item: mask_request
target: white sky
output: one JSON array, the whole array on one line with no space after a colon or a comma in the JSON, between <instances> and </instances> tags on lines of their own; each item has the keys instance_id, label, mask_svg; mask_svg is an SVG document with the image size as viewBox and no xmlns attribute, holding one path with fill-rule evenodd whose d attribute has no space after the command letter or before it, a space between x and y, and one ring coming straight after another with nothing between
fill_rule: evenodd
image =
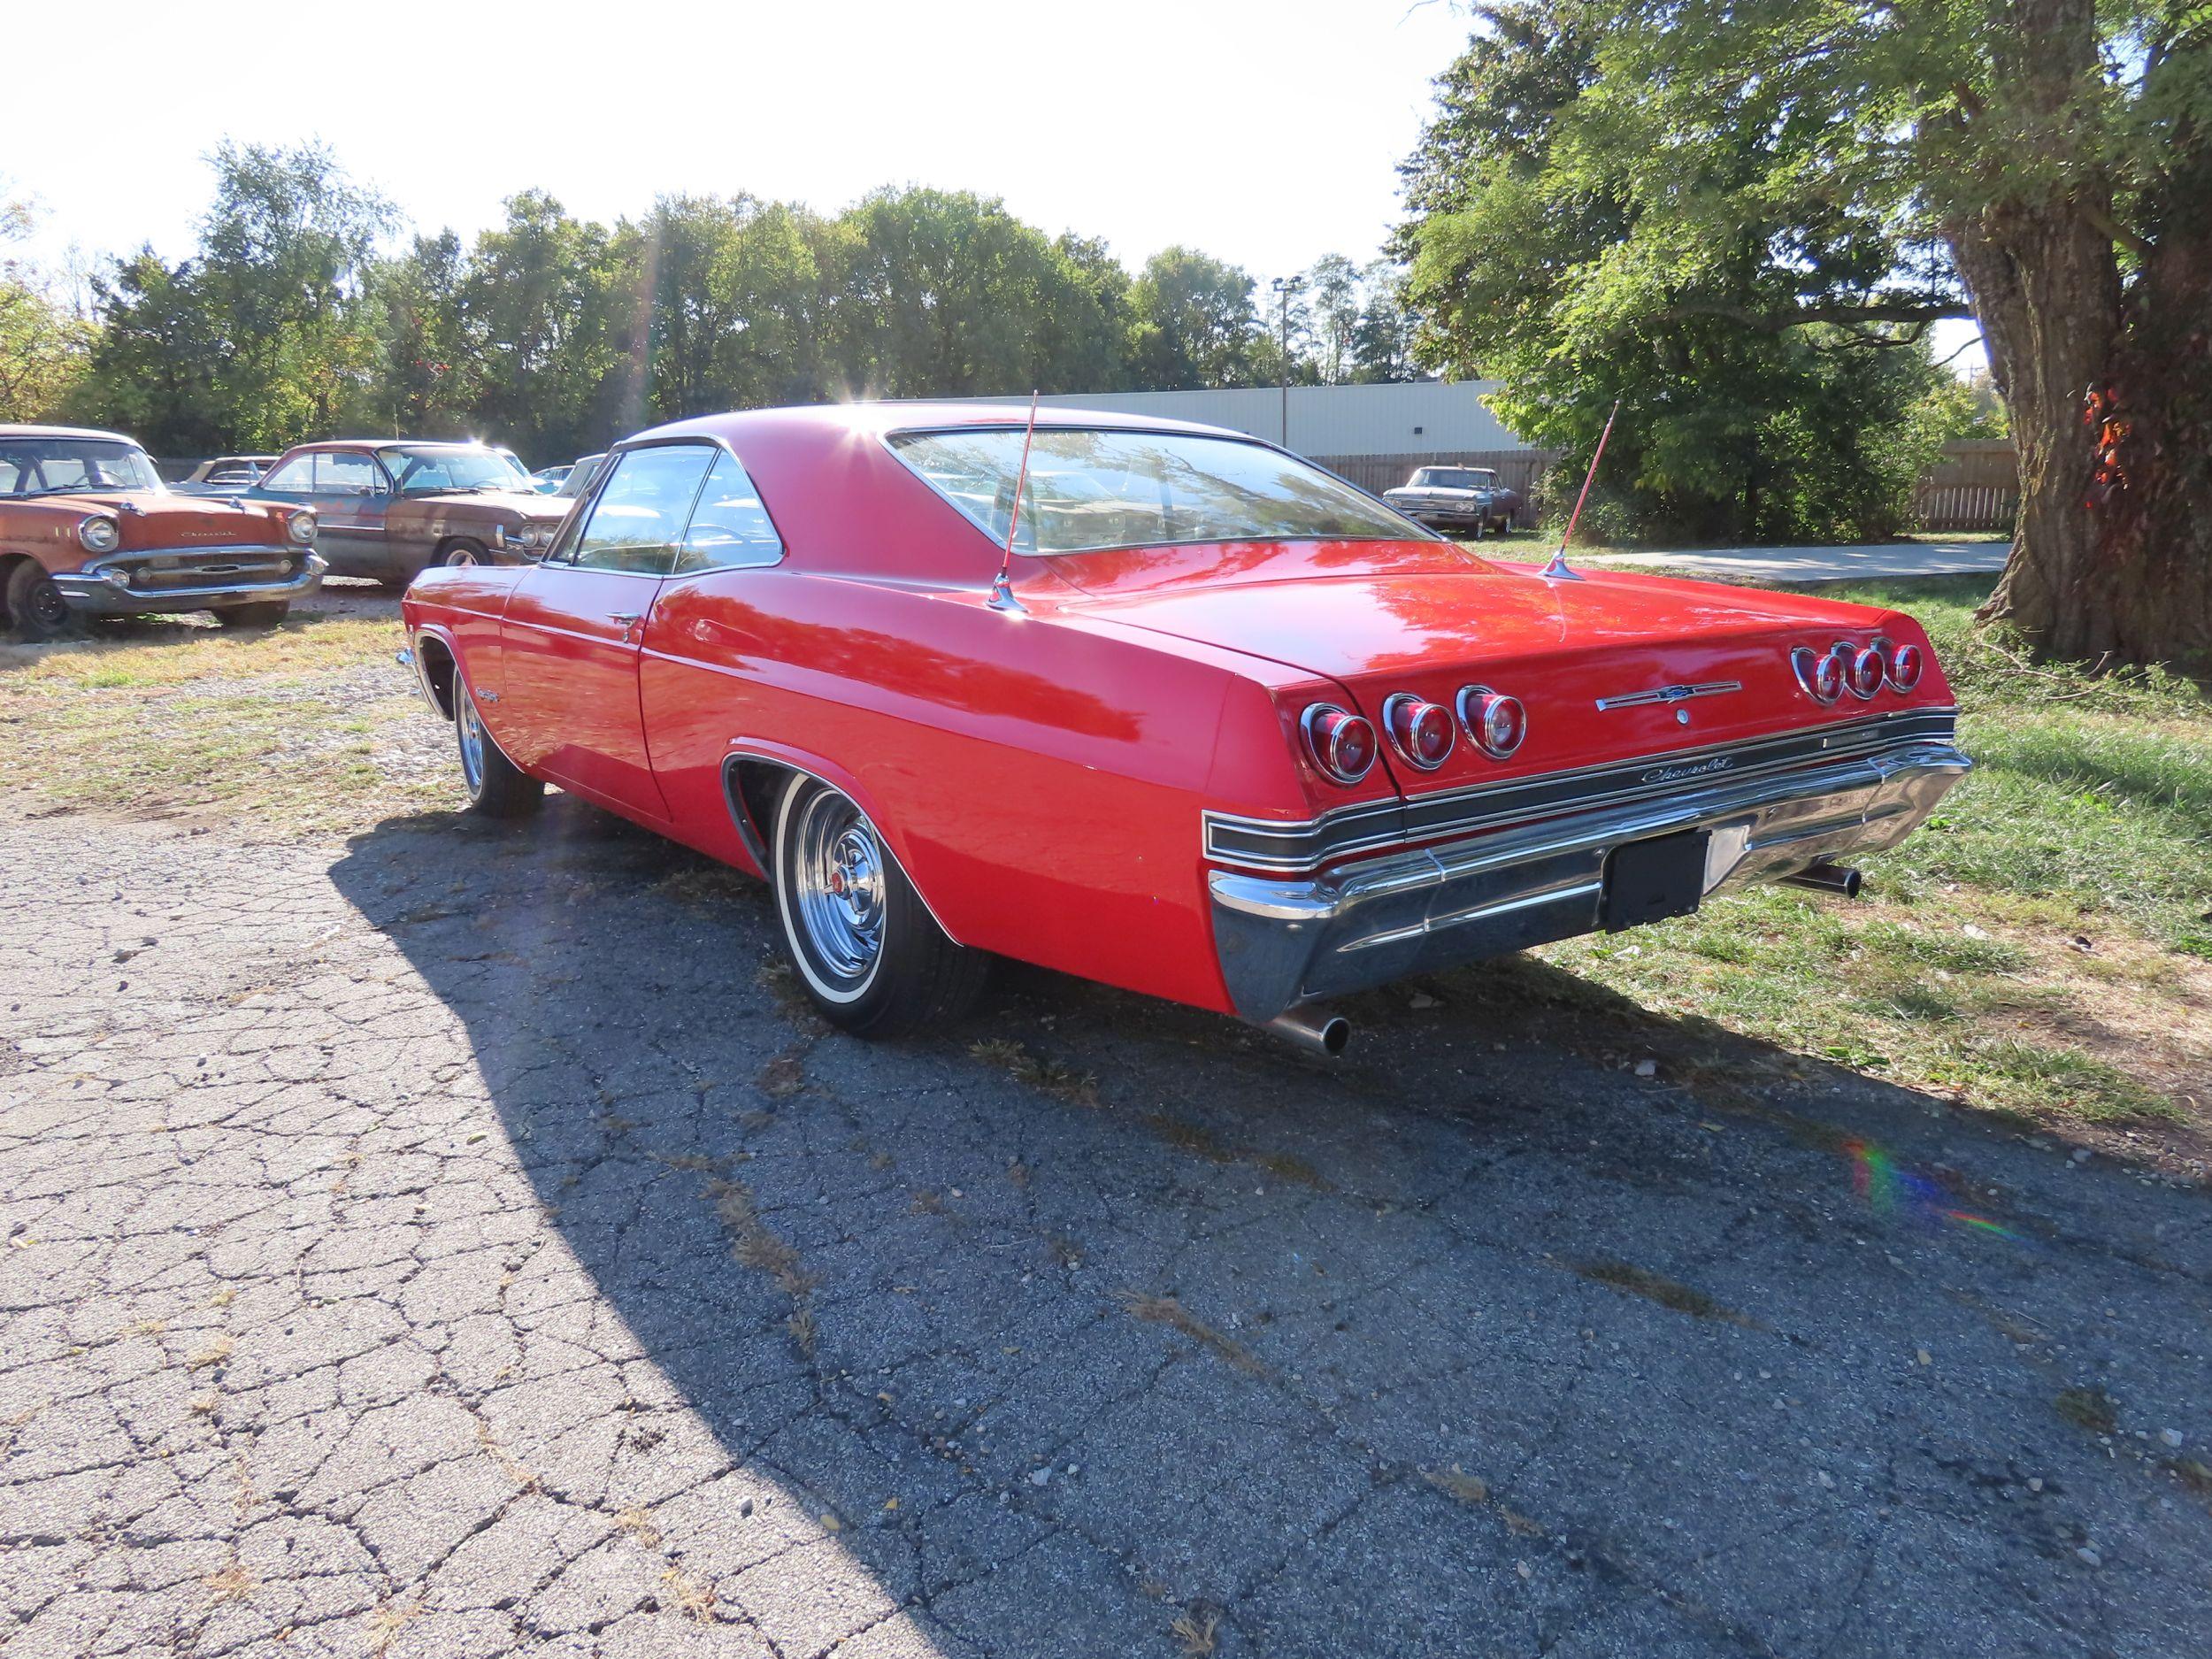
<instances>
[{"instance_id":1,"label":"white sky","mask_svg":"<svg viewBox=\"0 0 2212 1659\"><path fill-rule=\"evenodd\" d=\"M0 108L0 173L40 211L28 255L53 266L73 248L95 257L150 243L172 259L189 251L211 184L204 157L221 140L328 142L351 173L394 200L415 228L472 232L498 221L504 196L536 185L589 219L641 213L660 192L749 192L833 211L879 184L922 184L1002 196L1012 212L1046 230L1101 237L1133 269L1160 247L1187 242L1264 277L1302 268L1327 251L1368 259L1400 212L1395 166L1413 148L1431 104L1430 83L1464 43L1470 25L1454 0L634 0L617 4L464 0L376 7L282 5L235 15L168 0L101 5L93 54L11 79Z\"/></svg>"},{"instance_id":2,"label":"white sky","mask_svg":"<svg viewBox=\"0 0 2212 1659\"><path fill-rule=\"evenodd\" d=\"M806 0L523 5L484 0L377 7L284 5L234 14L170 3L102 5L96 53L45 73L13 73L0 108L0 169L42 210L31 256L53 264L73 242L93 253L127 251L146 240L170 257L188 252L211 185L204 157L219 140L329 142L351 173L393 198L417 227L472 231L497 221L504 196L538 185L587 218L639 213L661 192L751 192L833 211L877 185L915 183L1003 196L1010 211L1043 228L1102 237L1133 267L1161 247L1186 242L1263 275L1300 268L1330 250L1368 258L1398 211L1394 166L1416 143L1436 76L1466 40L1467 20L1445 0Z\"/></svg>"}]
</instances>

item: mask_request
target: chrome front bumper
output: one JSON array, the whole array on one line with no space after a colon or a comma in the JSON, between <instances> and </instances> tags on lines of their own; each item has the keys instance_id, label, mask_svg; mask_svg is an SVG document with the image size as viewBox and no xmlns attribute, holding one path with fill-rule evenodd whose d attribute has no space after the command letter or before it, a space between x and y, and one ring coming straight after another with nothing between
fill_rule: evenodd
<instances>
[{"instance_id":1,"label":"chrome front bumper","mask_svg":"<svg viewBox=\"0 0 2212 1659\"><path fill-rule=\"evenodd\" d=\"M310 549L257 546L234 549L198 549L164 552L131 551L93 561L78 572L52 578L71 610L81 614L127 615L184 612L242 603L290 601L315 591L327 565L322 557ZM297 560L297 568L287 573L275 569L280 563ZM175 560L173 572L159 561Z\"/></svg>"},{"instance_id":2,"label":"chrome front bumper","mask_svg":"<svg viewBox=\"0 0 2212 1659\"><path fill-rule=\"evenodd\" d=\"M1777 774L1704 785L1669 797L1597 810L1349 863L1314 876L1289 879L1217 871L1210 878L1216 948L1231 999L1241 1018L1263 1023L1295 1005L1593 931L1600 926L1608 856L1623 843L1697 829L1709 832L1704 883L1707 896L1759 880L1778 879L1817 863L1890 847L1919 824L1972 763L1949 741L1923 741Z\"/></svg>"}]
</instances>

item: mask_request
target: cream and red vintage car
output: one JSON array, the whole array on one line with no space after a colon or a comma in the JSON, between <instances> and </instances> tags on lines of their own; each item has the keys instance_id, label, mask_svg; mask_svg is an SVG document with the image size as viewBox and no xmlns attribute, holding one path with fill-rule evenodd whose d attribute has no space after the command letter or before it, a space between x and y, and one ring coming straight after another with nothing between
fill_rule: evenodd
<instances>
[{"instance_id":1,"label":"cream and red vintage car","mask_svg":"<svg viewBox=\"0 0 2212 1659\"><path fill-rule=\"evenodd\" d=\"M397 589L427 566L520 564L535 557L552 539L571 503L535 493L526 471L510 451L473 443L371 439L308 442L291 448L243 497L249 501L312 508L321 526L319 549L335 575L368 577Z\"/></svg>"},{"instance_id":2,"label":"cream and red vintage car","mask_svg":"<svg viewBox=\"0 0 2212 1659\"><path fill-rule=\"evenodd\" d=\"M829 1020L863 1033L931 1028L967 1002L990 956L1005 956L1230 1014L1333 1052L1348 1031L1331 998L1548 940L1678 916L1746 882L1784 880L1847 894L1859 880L1842 861L1895 844L1966 771L1953 698L1919 626L1896 611L1638 575L1545 572L1482 559L1290 454L1232 432L1052 409L1028 433L1018 409L867 404L727 414L658 428L618 446L544 558L525 567L426 571L403 601L412 664L434 709L457 725L462 774L480 810L525 813L551 783L770 881L797 978Z\"/></svg>"},{"instance_id":3,"label":"cream and red vintage car","mask_svg":"<svg viewBox=\"0 0 2212 1659\"><path fill-rule=\"evenodd\" d=\"M80 617L211 611L226 625L269 626L282 619L291 601L316 588L324 566L312 547L318 526L312 511L244 503L234 497L184 496L167 490L146 451L121 434L55 426L0 424L0 623L18 638L39 641L59 636Z\"/></svg>"}]
</instances>

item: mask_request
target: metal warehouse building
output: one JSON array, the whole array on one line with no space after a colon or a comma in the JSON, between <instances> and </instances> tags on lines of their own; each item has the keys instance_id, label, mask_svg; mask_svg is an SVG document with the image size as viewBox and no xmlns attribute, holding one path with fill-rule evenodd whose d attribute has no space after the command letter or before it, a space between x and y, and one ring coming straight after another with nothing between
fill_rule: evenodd
<instances>
[{"instance_id":1,"label":"metal warehouse building","mask_svg":"<svg viewBox=\"0 0 2212 1659\"><path fill-rule=\"evenodd\" d=\"M1451 461L1496 467L1504 482L1527 494L1548 456L1525 445L1499 422L1483 399L1499 383L1478 380L1291 387L1286 395L1279 388L1053 395L1041 400L1048 405L1173 419L1231 428L1279 443L1373 491L1396 486L1417 465ZM977 399L998 403L1024 403L1025 397Z\"/></svg>"}]
</instances>

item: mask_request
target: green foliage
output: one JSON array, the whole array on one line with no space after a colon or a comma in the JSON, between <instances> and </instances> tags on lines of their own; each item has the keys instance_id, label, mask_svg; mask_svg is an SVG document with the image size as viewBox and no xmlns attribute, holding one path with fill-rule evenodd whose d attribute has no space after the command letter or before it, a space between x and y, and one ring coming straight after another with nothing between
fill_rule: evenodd
<instances>
[{"instance_id":1,"label":"green foliage","mask_svg":"<svg viewBox=\"0 0 2212 1659\"><path fill-rule=\"evenodd\" d=\"M1664 73L1617 7L1586 0L1506 0L1478 8L1479 34L1440 84L1439 113L1405 172L1415 217L1400 233L1424 357L1455 373L1502 378L1497 412L1526 440L1567 452L1561 472L1578 482L1614 399L1624 406L1606 462L1609 494L1594 505L1594 529L1612 539L1772 540L1878 537L1895 531L1926 442L1912 415L1939 380L1919 342L1930 311L1957 309L1954 296L1915 283L1908 321L1893 280L1919 257L1878 211L1808 194L1837 135L1752 94L1721 115L1678 105L1663 94Z\"/></svg>"},{"instance_id":2,"label":"green foliage","mask_svg":"<svg viewBox=\"0 0 2212 1659\"><path fill-rule=\"evenodd\" d=\"M1069 233L1050 238L990 197L923 188L879 189L834 218L748 195L662 196L640 219L607 226L578 219L542 191L523 191L506 201L503 221L467 242L448 230L387 248L393 216L379 199L350 183L328 151L225 145L213 158L217 189L195 257L171 265L147 250L112 264L95 285L104 326L70 343L88 369L73 391L38 394L174 457L352 432L495 439L537 460L569 457L649 424L723 409L829 400L1180 388L1409 378L1410 325L1397 300L1397 267L1326 257L1298 281L1315 299L1294 310L1287 361L1248 273L1186 248L1164 250L1133 277L1102 242ZM0 288L0 352L32 326L12 322L13 290Z\"/></svg>"}]
</instances>

